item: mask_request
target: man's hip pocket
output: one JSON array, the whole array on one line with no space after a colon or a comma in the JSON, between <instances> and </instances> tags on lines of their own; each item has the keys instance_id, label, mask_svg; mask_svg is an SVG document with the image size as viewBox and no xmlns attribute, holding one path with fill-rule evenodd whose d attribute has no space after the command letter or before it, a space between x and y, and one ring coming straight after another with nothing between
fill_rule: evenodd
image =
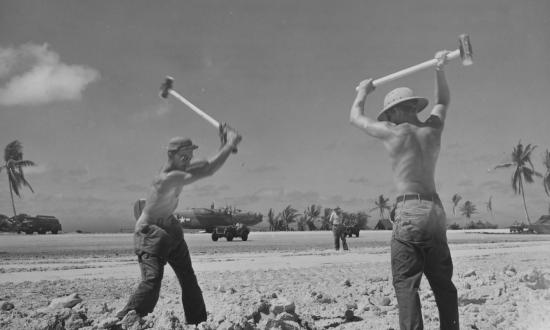
<instances>
[{"instance_id":1,"label":"man's hip pocket","mask_svg":"<svg viewBox=\"0 0 550 330\"><path fill-rule=\"evenodd\" d=\"M171 246L172 240L168 234L165 230L155 225L144 225L141 229L134 233L134 243L135 253L139 255L145 252L155 256L158 256L164 258L168 256Z\"/></svg>"}]
</instances>

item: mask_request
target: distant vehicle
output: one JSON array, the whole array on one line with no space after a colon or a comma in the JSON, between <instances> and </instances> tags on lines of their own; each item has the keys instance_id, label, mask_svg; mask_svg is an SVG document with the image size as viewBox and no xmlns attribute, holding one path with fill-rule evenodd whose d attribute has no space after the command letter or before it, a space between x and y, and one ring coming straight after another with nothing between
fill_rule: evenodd
<instances>
[{"instance_id":1,"label":"distant vehicle","mask_svg":"<svg viewBox=\"0 0 550 330\"><path fill-rule=\"evenodd\" d=\"M525 232L523 231L529 227L527 225L523 223L515 222L509 228L510 233L520 233Z\"/></svg>"},{"instance_id":2,"label":"distant vehicle","mask_svg":"<svg viewBox=\"0 0 550 330\"><path fill-rule=\"evenodd\" d=\"M39 234L45 234L46 232L50 232L53 234L58 234L62 229L61 225L58 219L54 216L42 215L38 215L34 217L26 215L20 215L16 221L16 227L18 233L24 232L27 234L33 234L35 231Z\"/></svg>"},{"instance_id":3,"label":"distant vehicle","mask_svg":"<svg viewBox=\"0 0 550 330\"><path fill-rule=\"evenodd\" d=\"M345 226L345 235L349 237L353 237L351 236L354 235L357 237L359 237L360 227L356 225L351 225L353 226Z\"/></svg>"},{"instance_id":4,"label":"distant vehicle","mask_svg":"<svg viewBox=\"0 0 550 330\"><path fill-rule=\"evenodd\" d=\"M182 227L186 229L198 229L203 230L208 233L217 234L211 236L215 242L220 237L225 237L230 242L234 237L240 237L246 242L250 229L247 227L255 225L262 221L262 215L258 213L244 212L229 207L223 208L212 208L197 208L185 209L181 211L174 212L174 217L180 221ZM137 221L145 205L145 199L140 199L134 203L134 216ZM238 224L241 224L243 228L239 228Z\"/></svg>"},{"instance_id":5,"label":"distant vehicle","mask_svg":"<svg viewBox=\"0 0 550 330\"><path fill-rule=\"evenodd\" d=\"M240 224L234 224L236 225L225 226L221 226L215 227L211 235L212 240L215 241L222 237L225 237L227 241L232 241L236 237L240 237L243 241L247 241L250 230L246 225Z\"/></svg>"}]
</instances>

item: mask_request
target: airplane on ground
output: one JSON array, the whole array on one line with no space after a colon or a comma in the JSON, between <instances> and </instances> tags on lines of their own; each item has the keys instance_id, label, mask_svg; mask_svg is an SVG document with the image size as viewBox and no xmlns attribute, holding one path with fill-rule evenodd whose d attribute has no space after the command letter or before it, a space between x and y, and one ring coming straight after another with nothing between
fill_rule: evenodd
<instances>
[{"instance_id":1,"label":"airplane on ground","mask_svg":"<svg viewBox=\"0 0 550 330\"><path fill-rule=\"evenodd\" d=\"M212 204L212 208L190 208L174 212L175 218L179 220L183 228L188 229L198 229L206 231L208 233L212 233L216 227L222 227L240 224L247 226L252 226L261 222L263 217L261 213L243 212L232 207L218 208L214 208ZM140 199L134 203L134 215L137 221L145 205L145 199Z\"/></svg>"}]
</instances>

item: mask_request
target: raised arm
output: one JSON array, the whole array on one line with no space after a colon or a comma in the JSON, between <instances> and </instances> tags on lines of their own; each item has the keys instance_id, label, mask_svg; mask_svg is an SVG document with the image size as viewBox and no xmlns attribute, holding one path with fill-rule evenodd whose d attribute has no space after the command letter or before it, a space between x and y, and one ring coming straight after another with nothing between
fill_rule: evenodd
<instances>
[{"instance_id":1,"label":"raised arm","mask_svg":"<svg viewBox=\"0 0 550 330\"><path fill-rule=\"evenodd\" d=\"M184 185L189 184L199 179L212 175L221 168L229 156L241 141L242 137L232 128L226 125L223 126L221 133L223 136L222 141L226 142L222 146L219 151L207 160L193 162L187 167L185 171L173 171L168 174L168 178L176 185Z\"/></svg>"},{"instance_id":2,"label":"raised arm","mask_svg":"<svg viewBox=\"0 0 550 330\"><path fill-rule=\"evenodd\" d=\"M234 149L235 149L240 142L243 137L234 130L234 129L227 125L224 125L220 134L222 135L222 141L225 142L217 153L210 158L205 162L199 162L200 166L192 166L195 164L191 164L190 173L196 176L201 176L201 177L213 175L217 171L218 171L225 162Z\"/></svg>"},{"instance_id":3,"label":"raised arm","mask_svg":"<svg viewBox=\"0 0 550 330\"><path fill-rule=\"evenodd\" d=\"M361 82L356 88L357 94L350 111L350 123L364 131L371 136L384 139L390 135L390 126L394 124L387 122L380 122L365 115L366 96L376 89L375 88L372 83L373 79L368 79Z\"/></svg>"},{"instance_id":4,"label":"raised arm","mask_svg":"<svg viewBox=\"0 0 550 330\"><path fill-rule=\"evenodd\" d=\"M431 115L437 116L441 121L442 125L444 123L446 116L447 111L450 101L450 93L446 78L445 76L444 67L447 61L446 56L449 51L440 51L434 56L438 61L435 68L435 104L432 110Z\"/></svg>"}]
</instances>

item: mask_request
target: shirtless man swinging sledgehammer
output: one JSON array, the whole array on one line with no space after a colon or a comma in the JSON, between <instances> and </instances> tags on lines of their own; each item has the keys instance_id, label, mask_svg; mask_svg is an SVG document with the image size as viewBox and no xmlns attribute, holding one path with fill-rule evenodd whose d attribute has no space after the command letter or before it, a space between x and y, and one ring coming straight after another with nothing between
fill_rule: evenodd
<instances>
[{"instance_id":1,"label":"shirtless man swinging sledgehammer","mask_svg":"<svg viewBox=\"0 0 550 330\"><path fill-rule=\"evenodd\" d=\"M172 267L179 281L182 291L182 300L186 324L198 324L207 320L207 315L203 297L192 266L189 251L183 236L181 224L173 215L177 207L182 188L200 179L214 174L223 164L241 141L241 136L234 130L226 125L222 125L220 129L222 146L218 152L208 160L192 162L194 148L198 148L190 139L179 137L172 138L169 142L167 150L167 161L158 175L154 179L144 207L136 223L134 235L134 246L143 278L123 309L117 315L121 320L123 326L137 322L144 316L153 311L159 297L164 268L167 262Z\"/></svg>"},{"instance_id":2,"label":"shirtless man swinging sledgehammer","mask_svg":"<svg viewBox=\"0 0 550 330\"><path fill-rule=\"evenodd\" d=\"M350 112L351 123L372 136L382 141L390 156L392 163L393 177L397 191L395 214L391 244L391 263L393 282L399 308L399 321L401 329L423 329L422 315L418 291L422 275L425 274L433 291L439 312L440 328L448 330L459 329L457 291L452 281L453 266L446 235L446 216L440 199L436 191L434 176L450 95L444 72L448 51L441 51L436 54L437 63L435 67L436 96L435 104L428 119L422 123L416 115L427 106L428 102L425 98L414 96L412 90L404 87L396 89L388 93L384 101L384 107L375 120L365 116L365 107L366 97L375 89L372 79L362 81L357 88L357 95Z\"/></svg>"}]
</instances>

